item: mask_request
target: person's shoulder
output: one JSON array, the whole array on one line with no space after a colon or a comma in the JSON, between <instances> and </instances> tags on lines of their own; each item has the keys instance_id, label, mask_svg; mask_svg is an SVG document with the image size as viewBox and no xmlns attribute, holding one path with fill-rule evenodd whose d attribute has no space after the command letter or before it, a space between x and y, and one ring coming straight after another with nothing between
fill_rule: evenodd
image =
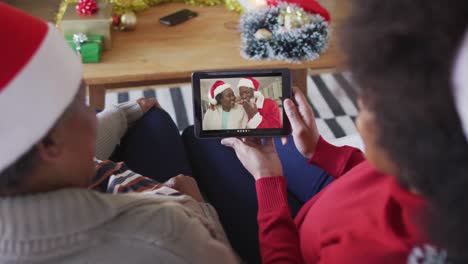
<instances>
[{"instance_id":1,"label":"person's shoulder","mask_svg":"<svg viewBox=\"0 0 468 264\"><path fill-rule=\"evenodd\" d=\"M208 107L205 113L205 115L210 115L214 114L218 111L218 107Z\"/></svg>"},{"instance_id":2,"label":"person's shoulder","mask_svg":"<svg viewBox=\"0 0 468 264\"><path fill-rule=\"evenodd\" d=\"M222 107L219 105L215 105L217 106L212 106L208 107L207 113L208 112L215 113L220 112L222 111Z\"/></svg>"}]
</instances>

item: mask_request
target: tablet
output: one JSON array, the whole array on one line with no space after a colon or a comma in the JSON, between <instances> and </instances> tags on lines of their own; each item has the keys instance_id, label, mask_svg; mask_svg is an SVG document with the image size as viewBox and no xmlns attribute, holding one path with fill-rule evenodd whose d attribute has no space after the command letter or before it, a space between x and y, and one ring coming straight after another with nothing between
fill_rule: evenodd
<instances>
[{"instance_id":1,"label":"tablet","mask_svg":"<svg viewBox=\"0 0 468 264\"><path fill-rule=\"evenodd\" d=\"M285 99L291 98L291 76L288 69L267 69L263 70L245 70L209 71L193 72L192 77L195 135L201 138L246 137L265 137L290 135L291 131L290 123L284 111L283 103Z\"/></svg>"}]
</instances>

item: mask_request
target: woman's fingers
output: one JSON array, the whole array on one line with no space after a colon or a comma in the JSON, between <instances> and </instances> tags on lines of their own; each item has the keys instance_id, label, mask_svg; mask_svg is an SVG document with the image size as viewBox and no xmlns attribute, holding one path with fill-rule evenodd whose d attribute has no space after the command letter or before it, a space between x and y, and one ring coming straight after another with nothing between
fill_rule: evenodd
<instances>
[{"instance_id":1,"label":"woman's fingers","mask_svg":"<svg viewBox=\"0 0 468 264\"><path fill-rule=\"evenodd\" d=\"M281 141L283 146L285 146L288 142L288 138L286 137L281 137Z\"/></svg>"},{"instance_id":2,"label":"woman's fingers","mask_svg":"<svg viewBox=\"0 0 468 264\"><path fill-rule=\"evenodd\" d=\"M239 146L243 145L243 141L237 138L225 138L221 140L221 144L230 147L235 149L240 147Z\"/></svg>"},{"instance_id":3,"label":"woman's fingers","mask_svg":"<svg viewBox=\"0 0 468 264\"><path fill-rule=\"evenodd\" d=\"M161 107L159 103L156 98L150 98L144 99L146 98L140 98L142 99L138 99L137 102L140 106L143 112L144 113L145 113L151 109L152 107L161 108Z\"/></svg>"},{"instance_id":4,"label":"woman's fingers","mask_svg":"<svg viewBox=\"0 0 468 264\"><path fill-rule=\"evenodd\" d=\"M311 107L308 101L304 95L297 87L293 87L293 93L295 101L296 101L298 110L304 122L308 127L312 128L315 124L315 118Z\"/></svg>"},{"instance_id":5,"label":"woman's fingers","mask_svg":"<svg viewBox=\"0 0 468 264\"><path fill-rule=\"evenodd\" d=\"M289 119L293 132L301 130L305 128L306 126L303 119L298 110L298 108L291 99L286 99L284 102L285 111L287 116Z\"/></svg>"},{"instance_id":6,"label":"woman's fingers","mask_svg":"<svg viewBox=\"0 0 468 264\"><path fill-rule=\"evenodd\" d=\"M243 138L243 141L249 145L262 145L262 139L257 137L251 137L249 138Z\"/></svg>"},{"instance_id":7,"label":"woman's fingers","mask_svg":"<svg viewBox=\"0 0 468 264\"><path fill-rule=\"evenodd\" d=\"M263 139L263 145L265 148L274 149L275 149L274 139L272 137L268 137Z\"/></svg>"}]
</instances>

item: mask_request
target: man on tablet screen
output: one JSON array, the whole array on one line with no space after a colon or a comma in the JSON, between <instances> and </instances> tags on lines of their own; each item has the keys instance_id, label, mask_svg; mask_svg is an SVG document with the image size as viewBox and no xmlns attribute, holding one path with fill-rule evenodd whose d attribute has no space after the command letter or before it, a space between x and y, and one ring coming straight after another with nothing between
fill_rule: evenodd
<instances>
[{"instance_id":1,"label":"man on tablet screen","mask_svg":"<svg viewBox=\"0 0 468 264\"><path fill-rule=\"evenodd\" d=\"M274 100L269 98L265 98L263 94L259 90L259 82L255 79L251 77L247 77L239 80L237 87L238 87L240 97L244 101L243 106L248 116L249 120L247 124L247 128L281 128L282 126L280 111L278 106Z\"/></svg>"}]
</instances>

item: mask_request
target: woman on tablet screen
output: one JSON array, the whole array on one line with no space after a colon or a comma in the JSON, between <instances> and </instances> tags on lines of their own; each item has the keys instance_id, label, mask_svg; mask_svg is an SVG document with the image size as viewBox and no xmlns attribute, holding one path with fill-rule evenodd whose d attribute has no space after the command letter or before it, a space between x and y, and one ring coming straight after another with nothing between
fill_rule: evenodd
<instances>
[{"instance_id":1,"label":"woman on tablet screen","mask_svg":"<svg viewBox=\"0 0 468 264\"><path fill-rule=\"evenodd\" d=\"M236 98L230 84L219 80L217 80L210 88L208 95L210 106L204 115L203 120L203 130L213 130L236 129L241 129L246 127L248 120L248 118L243 108L235 102Z\"/></svg>"}]
</instances>

